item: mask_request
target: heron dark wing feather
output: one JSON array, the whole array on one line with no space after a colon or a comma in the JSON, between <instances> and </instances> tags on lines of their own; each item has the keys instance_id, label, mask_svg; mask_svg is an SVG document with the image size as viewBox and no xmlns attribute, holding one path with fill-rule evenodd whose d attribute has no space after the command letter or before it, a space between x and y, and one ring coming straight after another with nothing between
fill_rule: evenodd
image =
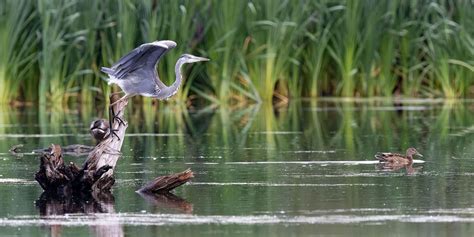
<instances>
[{"instance_id":1,"label":"heron dark wing feather","mask_svg":"<svg viewBox=\"0 0 474 237\"><path fill-rule=\"evenodd\" d=\"M115 71L114 76L118 79L125 79L128 74L137 70L138 68L143 67L143 64L147 61L143 59L145 59L148 54L149 56L149 50L153 50L153 47L151 47L147 44L145 44L132 51L137 51L132 55L128 56L128 55L124 57L124 60L121 59L112 67ZM157 47L157 50L161 51L164 49Z\"/></svg>"},{"instance_id":2,"label":"heron dark wing feather","mask_svg":"<svg viewBox=\"0 0 474 237\"><path fill-rule=\"evenodd\" d=\"M126 63L131 61L139 55L143 54L144 50L142 49L144 48L142 44L141 46L137 47L127 54L119 59L116 63L112 65L112 68L117 68L124 65Z\"/></svg>"},{"instance_id":3,"label":"heron dark wing feather","mask_svg":"<svg viewBox=\"0 0 474 237\"><path fill-rule=\"evenodd\" d=\"M128 69L132 69L129 71L132 71L138 67L143 66L146 61L147 57L149 57L151 54L153 50L151 47L147 47L143 49L142 50L142 51L134 57L126 61L124 61L124 63L120 65L120 70L122 73L127 71ZM140 46L142 47L146 46L144 45Z\"/></svg>"},{"instance_id":4,"label":"heron dark wing feather","mask_svg":"<svg viewBox=\"0 0 474 237\"><path fill-rule=\"evenodd\" d=\"M125 76L124 75L136 69L136 62L139 61L140 58L143 57L144 53L143 52L139 54L134 55L136 56L126 61L123 61L112 68L115 70L114 75L116 78L121 79ZM133 66L134 64L135 66L135 67Z\"/></svg>"},{"instance_id":5,"label":"heron dark wing feather","mask_svg":"<svg viewBox=\"0 0 474 237\"><path fill-rule=\"evenodd\" d=\"M131 74L139 78L157 77L156 71L155 67L162 55L164 55L171 47L166 48L161 45L152 43L147 43L149 44L144 44L138 47L123 57L116 63L112 67L113 72L111 75L118 79L125 79ZM156 81L160 79L155 78Z\"/></svg>"}]
</instances>

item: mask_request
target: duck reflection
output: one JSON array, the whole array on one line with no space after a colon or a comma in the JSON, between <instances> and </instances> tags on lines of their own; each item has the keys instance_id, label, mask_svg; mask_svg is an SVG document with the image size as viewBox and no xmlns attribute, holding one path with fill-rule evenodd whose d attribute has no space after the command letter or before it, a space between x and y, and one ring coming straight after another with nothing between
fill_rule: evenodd
<instances>
[{"instance_id":1,"label":"duck reflection","mask_svg":"<svg viewBox=\"0 0 474 237\"><path fill-rule=\"evenodd\" d=\"M414 175L420 173L423 168L422 166L414 167L413 168L413 163L406 164L400 165L401 164L385 163L379 163L375 166L377 170L390 172L394 172L399 171L405 169L407 175Z\"/></svg>"}]
</instances>

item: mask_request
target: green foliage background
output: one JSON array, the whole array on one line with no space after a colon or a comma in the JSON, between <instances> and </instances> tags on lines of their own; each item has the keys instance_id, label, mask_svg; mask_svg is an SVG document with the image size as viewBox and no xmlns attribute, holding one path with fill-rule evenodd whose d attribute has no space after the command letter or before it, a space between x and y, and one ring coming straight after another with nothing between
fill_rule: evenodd
<instances>
[{"instance_id":1,"label":"green foliage background","mask_svg":"<svg viewBox=\"0 0 474 237\"><path fill-rule=\"evenodd\" d=\"M186 0L172 1L128 0L120 1L2 0L0 6L0 103L25 101L63 105L74 102L89 103L104 100L110 89L101 77L106 77L99 70L100 66L109 65L133 48L143 43L170 38L178 43L178 47L172 50L159 65L161 78L168 84L174 80L174 63L181 53L190 53L211 58L211 62L188 67L186 83L173 100L181 104L190 104L197 100L218 104L244 104L258 102L284 102L292 98L328 96L361 97L381 96L432 97L461 98L472 94L474 79L474 2L469 0L408 1L368 0L361 1L327 0L318 1L304 0L283 1L231 0ZM151 99L136 98L145 105L151 104Z\"/></svg>"}]
</instances>

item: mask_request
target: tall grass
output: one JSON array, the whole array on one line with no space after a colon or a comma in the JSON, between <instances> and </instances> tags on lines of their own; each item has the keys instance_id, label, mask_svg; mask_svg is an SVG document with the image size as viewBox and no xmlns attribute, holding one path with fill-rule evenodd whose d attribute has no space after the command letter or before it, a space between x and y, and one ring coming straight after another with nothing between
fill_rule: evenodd
<instances>
[{"instance_id":1,"label":"tall grass","mask_svg":"<svg viewBox=\"0 0 474 237\"><path fill-rule=\"evenodd\" d=\"M37 28L37 24L34 22L35 14L32 1L19 1L7 0L0 3L0 95L0 103L6 103L20 98L22 85L27 92L33 92L28 89L37 84L37 80L29 80L25 82L25 79L29 78L34 79L34 65L36 62L36 55L37 39L31 36L29 30ZM27 93L24 99L30 99L36 96L36 93ZM23 85L25 83L30 85Z\"/></svg>"},{"instance_id":2,"label":"tall grass","mask_svg":"<svg viewBox=\"0 0 474 237\"><path fill-rule=\"evenodd\" d=\"M302 92L302 95L312 97L317 97L323 88L323 70L324 64L328 63L327 61L329 39L331 28L334 24L334 18L329 18L326 14L331 13L338 8L332 8L332 9L323 2L312 1L311 4L315 4L313 8L319 9L309 16L309 23L305 33L305 37L303 41L305 44L306 53L303 53L302 61L304 61L303 66L303 74L307 76L304 77L304 82L299 84L306 87Z\"/></svg>"},{"instance_id":3,"label":"tall grass","mask_svg":"<svg viewBox=\"0 0 474 237\"><path fill-rule=\"evenodd\" d=\"M248 34L251 40L245 58L246 67L250 76L252 83L256 86L257 90L264 101L272 101L274 94L279 98L285 97L289 96L288 86L290 79L293 83L300 78L291 76L291 71L300 66L299 60L303 49L303 44L299 41L304 35L307 26L311 19L308 17L309 1L249 1L246 17L247 21ZM293 92L300 94L294 86Z\"/></svg>"},{"instance_id":4,"label":"tall grass","mask_svg":"<svg viewBox=\"0 0 474 237\"><path fill-rule=\"evenodd\" d=\"M222 11L212 11L210 26L207 32L208 36L205 43L209 50L208 52L209 56L212 60L207 68L210 75L214 75L210 79L210 84L215 90L215 96L219 98L225 103L232 99L230 91L232 87L237 88L236 91L240 91L241 85L238 80L242 78L240 72L241 70L240 61L235 59L241 58L242 50L245 46L245 39L246 35L240 33L244 28L244 19L242 15L248 5L245 1L235 0L230 1L216 1L212 3L212 7ZM205 94L204 90L200 89L196 86L196 90L200 94Z\"/></svg>"},{"instance_id":5,"label":"tall grass","mask_svg":"<svg viewBox=\"0 0 474 237\"><path fill-rule=\"evenodd\" d=\"M100 10L100 1L79 1L76 5L76 11L80 12L79 19L75 22L76 24L75 28L83 29L82 37L79 39L79 43L75 51L78 57L82 66L78 77L74 77L74 84L75 88L79 89L80 96L79 100L84 103L92 103L94 100L98 92L102 92L98 85L100 85L99 68L98 58L100 53L100 45L99 37L100 30L104 28L104 21L103 23L104 12Z\"/></svg>"},{"instance_id":6,"label":"tall grass","mask_svg":"<svg viewBox=\"0 0 474 237\"><path fill-rule=\"evenodd\" d=\"M72 89L74 84L73 77L77 77L77 73L82 65L79 55L76 53L77 47L85 33L85 29L75 28L76 24L80 15L75 9L76 1L68 1L68 2L53 0L38 1L38 12L41 25L39 31L41 43L40 44L41 51L39 53L38 61L40 70L39 93L39 103L43 105L50 101L54 105L65 105L67 99L73 91Z\"/></svg>"},{"instance_id":7,"label":"tall grass","mask_svg":"<svg viewBox=\"0 0 474 237\"><path fill-rule=\"evenodd\" d=\"M206 1L188 1L170 1L165 4L158 3L157 7L158 11L157 14L162 17L161 22L162 32L153 40L162 39L166 39L175 40L178 44L176 48L168 52L165 58L160 63L160 74L162 81L169 86L175 79L175 63L179 56L184 53L190 53L192 48L198 42L204 26L199 19L201 17L205 17L199 14L203 10L201 7L205 9ZM189 66L185 66L182 72L186 74L184 78L184 82L180 89L172 100L184 103L189 93L190 87L189 80L193 80L187 76L190 68Z\"/></svg>"},{"instance_id":8,"label":"tall grass","mask_svg":"<svg viewBox=\"0 0 474 237\"><path fill-rule=\"evenodd\" d=\"M331 56L337 66L338 76L341 80L337 87L337 93L347 97L354 96L355 88L355 76L357 72L357 68L356 65L359 59L361 49L363 45L356 42L361 38L360 23L362 10L360 1L347 1L347 5L343 7L342 15L339 15L339 19L337 23L336 29L331 36L329 50Z\"/></svg>"},{"instance_id":9,"label":"tall grass","mask_svg":"<svg viewBox=\"0 0 474 237\"><path fill-rule=\"evenodd\" d=\"M99 71L100 66L110 65L132 49L143 43L161 39L175 40L179 46L167 54L159 63L160 78L168 85L174 80L174 63L181 53L192 53L211 58L211 62L185 67L185 80L177 95L171 100L182 105L189 105L198 101L214 104L244 104L264 101L286 103L290 98L326 96L403 96L460 98L474 95L474 38L474 2L466 0L363 1L333 0L313 1L307 0L285 1L256 0L238 1L192 1L188 0L170 1L127 0L123 1L59 1L55 0L23 1L0 1L0 102L5 103L17 100L47 102L59 105L80 101L86 104L101 103L111 89L102 79L105 75ZM150 99L134 98L143 105L154 106Z\"/></svg>"},{"instance_id":10,"label":"tall grass","mask_svg":"<svg viewBox=\"0 0 474 237\"><path fill-rule=\"evenodd\" d=\"M473 40L473 35L469 35L466 28L449 18L449 14L454 14L446 12L450 9L443 8L439 3L431 3L428 7L427 21L431 23L426 31L425 35L427 43L427 55L429 59L430 66L433 67L432 72L436 83L439 83L442 93L449 98L455 98L461 96L465 91L469 82L472 82L474 72L469 64L469 60L472 62L474 54L472 54ZM463 80L466 70L471 70L471 76ZM464 12L461 8L461 14Z\"/></svg>"}]
</instances>

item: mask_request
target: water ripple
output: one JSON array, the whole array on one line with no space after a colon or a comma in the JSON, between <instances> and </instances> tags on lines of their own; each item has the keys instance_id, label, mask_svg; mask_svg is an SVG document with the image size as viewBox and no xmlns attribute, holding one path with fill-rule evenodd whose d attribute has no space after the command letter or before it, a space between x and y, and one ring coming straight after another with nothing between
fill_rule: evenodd
<instances>
[{"instance_id":1,"label":"water ripple","mask_svg":"<svg viewBox=\"0 0 474 237\"><path fill-rule=\"evenodd\" d=\"M323 183L325 184L303 183L276 183L254 182L192 182L188 184L191 185L198 185L221 186L252 186L275 187L327 187L350 186L388 186L386 185L381 184L365 183L343 183L331 184Z\"/></svg>"},{"instance_id":2,"label":"water ripple","mask_svg":"<svg viewBox=\"0 0 474 237\"><path fill-rule=\"evenodd\" d=\"M96 226L123 225L146 226L181 225L201 225L206 224L229 225L258 225L281 224L368 224L392 222L413 223L440 223L463 222L474 222L474 216L444 215L425 215L421 214L417 215L390 214L376 215L329 215L307 216L269 215L225 216L227 215L200 215L178 214L145 214L131 213L101 214L97 213L87 215L77 214L58 216L38 217L40 216L19 216L11 218L4 218L0 219L0 226L43 226L48 225L81 226L89 225Z\"/></svg>"},{"instance_id":3,"label":"water ripple","mask_svg":"<svg viewBox=\"0 0 474 237\"><path fill-rule=\"evenodd\" d=\"M241 165L263 164L310 164L331 165L366 165L377 164L380 162L376 160L362 160L360 161L267 161L245 162L227 162L224 164ZM425 161L423 160L413 160L413 163L425 163Z\"/></svg>"},{"instance_id":4,"label":"water ripple","mask_svg":"<svg viewBox=\"0 0 474 237\"><path fill-rule=\"evenodd\" d=\"M0 178L0 184L10 183L13 184L20 184L29 185L36 184L36 181L32 180L23 179L13 178Z\"/></svg>"},{"instance_id":5,"label":"water ripple","mask_svg":"<svg viewBox=\"0 0 474 237\"><path fill-rule=\"evenodd\" d=\"M87 133L85 134L79 134L63 133L59 133L57 134L0 134L0 138L40 138L61 137L90 137L91 135ZM176 133L128 133L124 135L126 136L124 137L163 137L180 136L184 136L184 134Z\"/></svg>"}]
</instances>

